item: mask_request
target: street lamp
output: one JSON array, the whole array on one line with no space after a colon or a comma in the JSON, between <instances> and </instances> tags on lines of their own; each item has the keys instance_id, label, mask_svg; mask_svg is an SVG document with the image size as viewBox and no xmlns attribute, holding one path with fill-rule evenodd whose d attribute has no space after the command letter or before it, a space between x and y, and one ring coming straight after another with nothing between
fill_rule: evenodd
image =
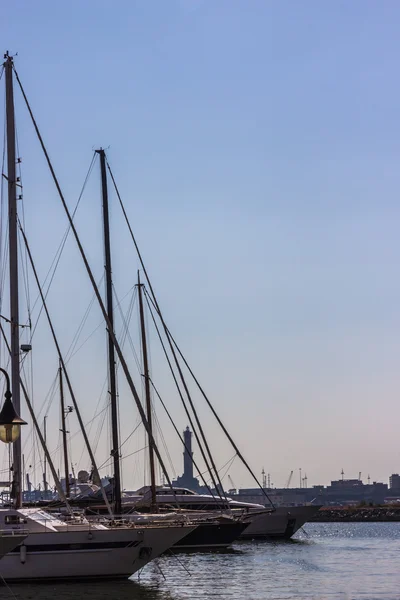
<instances>
[{"instance_id":1,"label":"street lamp","mask_svg":"<svg viewBox=\"0 0 400 600\"><path fill-rule=\"evenodd\" d=\"M12 401L12 394L10 390L10 380L7 371L0 367L0 372L2 372L6 378L7 388L5 394L5 399L2 410L0 412L0 441L8 444L14 442L19 438L21 425L26 425L27 423L19 417L14 408Z\"/></svg>"}]
</instances>

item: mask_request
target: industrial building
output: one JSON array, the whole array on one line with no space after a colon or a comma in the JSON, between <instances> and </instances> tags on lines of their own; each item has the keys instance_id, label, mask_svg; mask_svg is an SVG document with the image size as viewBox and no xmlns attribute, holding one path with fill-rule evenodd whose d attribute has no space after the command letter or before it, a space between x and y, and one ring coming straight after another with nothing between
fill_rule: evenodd
<instances>
[{"instance_id":1,"label":"industrial building","mask_svg":"<svg viewBox=\"0 0 400 600\"><path fill-rule=\"evenodd\" d=\"M371 504L383 504L389 501L400 500L400 474L392 474L389 479L390 485L390 491L387 484L375 481L370 483L370 477L365 485L361 480L361 473L358 479L344 479L344 474L342 469L342 478L338 480L333 480L329 486L316 485L311 487L288 488L269 488L265 486L265 491L276 506L283 505L300 505L311 502L327 506L340 505L354 505L362 503ZM194 477L193 471L192 433L187 426L183 433L184 439L184 474L172 482L174 486L187 488L199 493L210 493L207 488L200 486L198 479ZM265 503L265 497L260 488L244 488L236 490L232 489L228 490L229 496L244 502ZM266 478L264 478L264 486L266 483Z\"/></svg>"}]
</instances>

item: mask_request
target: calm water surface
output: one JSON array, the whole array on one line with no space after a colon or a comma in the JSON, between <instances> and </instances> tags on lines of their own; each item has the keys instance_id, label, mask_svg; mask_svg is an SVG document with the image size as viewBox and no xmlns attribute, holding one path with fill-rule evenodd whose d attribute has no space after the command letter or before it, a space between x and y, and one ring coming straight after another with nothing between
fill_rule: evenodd
<instances>
[{"instance_id":1,"label":"calm water surface","mask_svg":"<svg viewBox=\"0 0 400 600\"><path fill-rule=\"evenodd\" d=\"M1 589L2 599L11 598L43 600L63 599L108 600L178 600L195 599L260 600L282 600L305 599L316 600L357 599L400 600L400 523L367 523L341 524L307 524L302 532L293 541L276 543L256 542L244 542L235 544L232 551L216 554L201 554L166 556L147 566L142 573L139 581L136 575L130 580L112 583L11 585L9 590Z\"/></svg>"}]
</instances>

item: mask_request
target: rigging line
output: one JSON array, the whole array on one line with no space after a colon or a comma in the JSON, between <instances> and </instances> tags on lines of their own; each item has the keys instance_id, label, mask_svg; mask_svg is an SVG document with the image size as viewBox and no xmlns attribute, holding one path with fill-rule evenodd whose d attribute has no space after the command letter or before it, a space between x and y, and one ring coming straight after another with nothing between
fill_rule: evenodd
<instances>
[{"instance_id":1,"label":"rigging line","mask_svg":"<svg viewBox=\"0 0 400 600\"><path fill-rule=\"evenodd\" d=\"M2 265L3 260L3 233L4 229L2 226L3 221L4 205L4 177L1 177L1 210L0 215L1 219L0 224L0 263L2 266L2 269L5 269L5 265ZM1 172L3 175L5 166L6 146L6 121L4 121L3 138L3 144L2 167ZM3 284L2 282L0 293L0 312L2 307L3 289ZM4 246L4 255L6 250ZM1 275L1 279L3 280L3 275ZM4 218L4 223L6 220ZM4 72L4 66L3 69Z\"/></svg>"},{"instance_id":2,"label":"rigging line","mask_svg":"<svg viewBox=\"0 0 400 600\"><path fill-rule=\"evenodd\" d=\"M102 414L108 407L106 406L90 420L85 424L85 428L86 427L90 424ZM69 436L70 440L71 440L77 436L80 432L79 429ZM59 445L58 447L57 445L55 452L57 452L61 449L61 445ZM69 416L68 414L67 417Z\"/></svg>"},{"instance_id":3,"label":"rigging line","mask_svg":"<svg viewBox=\"0 0 400 600\"><path fill-rule=\"evenodd\" d=\"M191 453L179 431L175 424L175 423L172 417L156 387L151 378L149 380L167 415L173 427L185 449L191 458L192 462L196 469L200 478L203 482L208 491L213 498L217 500L202 474L200 469L193 457Z\"/></svg>"},{"instance_id":4,"label":"rigging line","mask_svg":"<svg viewBox=\"0 0 400 600\"><path fill-rule=\"evenodd\" d=\"M207 469L211 476L211 479L218 494L221 500L223 500L220 493L218 493L218 489L211 473L211 470L204 452L199 440L197 432L183 396L177 379L172 365L165 346L159 329L155 319L154 314L149 303L146 292L144 288L147 305L162 348L179 395L184 407L194 434ZM208 485L205 481L199 469L198 471L200 476L212 495L213 495ZM168 415L182 442L183 441L173 422L172 418Z\"/></svg>"},{"instance_id":5,"label":"rigging line","mask_svg":"<svg viewBox=\"0 0 400 600\"><path fill-rule=\"evenodd\" d=\"M171 470L174 475L174 476L176 480L176 474L173 462L167 445L162 430L160 423L155 410L153 400L152 400L151 404L153 416L155 422L157 427L158 433L162 441L165 453L166 453L171 469Z\"/></svg>"},{"instance_id":6,"label":"rigging line","mask_svg":"<svg viewBox=\"0 0 400 600\"><path fill-rule=\"evenodd\" d=\"M104 326L104 319L102 319L102 320L93 330L77 349L74 349L73 353L68 357L70 350L67 351L67 355L66 362L68 363L82 348L86 343L96 332L101 326ZM135 286L132 286L128 292L124 295L119 303L118 302L118 297L117 300L117 307L120 308L120 306L124 300ZM104 273L99 283L99 286L101 283L104 278ZM95 293L93 296L93 302L95 299Z\"/></svg>"},{"instance_id":7,"label":"rigging line","mask_svg":"<svg viewBox=\"0 0 400 600\"><path fill-rule=\"evenodd\" d=\"M3 315L0 314L0 318L4 320L8 323L12 323L12 321ZM19 327L21 328L25 328L28 326L20 324L19 323Z\"/></svg>"},{"instance_id":8,"label":"rigging line","mask_svg":"<svg viewBox=\"0 0 400 600\"><path fill-rule=\"evenodd\" d=\"M53 268L53 271L44 296L47 298L49 292L65 247L71 228L71 224L69 224L65 232L61 242L56 252L42 285L45 286L47 280ZM72 213L72 220L74 219L82 198L85 189L95 163L96 154L95 151L91 162L75 207ZM43 305L42 305L39 312L36 323L32 333L32 338L34 334L43 310ZM41 295L38 295L31 310L33 311ZM18 81L21 87L17 74L15 73Z\"/></svg>"},{"instance_id":9,"label":"rigging line","mask_svg":"<svg viewBox=\"0 0 400 600\"><path fill-rule=\"evenodd\" d=\"M0 281L0 312L2 312L4 291L7 271L7 261L9 237L6 233L6 226L3 228L2 224L7 222L6 204L4 200L5 196L4 176L6 151L6 141L7 137L6 130L6 119L4 119L3 138L3 147L1 187L1 209L0 218L1 216L0 225L1 244L0 251L1 266ZM2 364L4 362L2 354L3 354L3 347L1 344L0 349ZM6 98L4 93L4 114L6 114ZM2 241L4 236L4 242Z\"/></svg>"},{"instance_id":10,"label":"rigging line","mask_svg":"<svg viewBox=\"0 0 400 600\"><path fill-rule=\"evenodd\" d=\"M35 428L39 437L51 471L60 497L66 505L66 507L69 513L72 514L71 508L65 495L58 478L53 463L52 459L49 453L43 437L41 432L34 412L25 386L21 377L20 376L19 380L21 388L23 392L28 409ZM11 356L11 348L5 335L4 329L0 322L0 329L4 340L8 350Z\"/></svg>"},{"instance_id":11,"label":"rigging line","mask_svg":"<svg viewBox=\"0 0 400 600\"><path fill-rule=\"evenodd\" d=\"M99 412L101 413L96 414L100 404L103 399L103 395L107 382L107 376L104 380L102 388L99 395L95 410L95 413L96 417L92 419L84 426L90 425L88 432L88 437L90 438L93 425L95 418L104 412L104 411L108 409L109 405L106 399L104 408ZM85 449L83 446L82 451L78 462L81 462Z\"/></svg>"},{"instance_id":12,"label":"rigging line","mask_svg":"<svg viewBox=\"0 0 400 600\"><path fill-rule=\"evenodd\" d=\"M120 445L120 449L119 447L120 450L124 444L134 435L137 430L141 425L141 424L140 420L139 422L134 429L128 436Z\"/></svg>"},{"instance_id":13,"label":"rigging line","mask_svg":"<svg viewBox=\"0 0 400 600\"><path fill-rule=\"evenodd\" d=\"M103 414L103 416L102 421L99 422L98 427L98 428L93 445L94 452L96 452L100 441L101 435L104 425L105 420L108 416L108 412L106 410ZM107 402L107 409L109 405L109 402Z\"/></svg>"},{"instance_id":14,"label":"rigging line","mask_svg":"<svg viewBox=\"0 0 400 600\"><path fill-rule=\"evenodd\" d=\"M129 327L132 315L135 295L136 289L134 288L134 292L131 297L125 316L122 310L121 302L118 301L118 296L114 285L112 286L113 290L113 294L119 306L122 322L122 326L120 336L122 346L125 342L129 331Z\"/></svg>"},{"instance_id":15,"label":"rigging line","mask_svg":"<svg viewBox=\"0 0 400 600\"><path fill-rule=\"evenodd\" d=\"M3 293L5 285L7 274L6 264L7 260L9 247L9 243L8 236L5 236L4 247L2 262L1 269L2 269L1 276L1 307L3 304Z\"/></svg>"},{"instance_id":16,"label":"rigging line","mask_svg":"<svg viewBox=\"0 0 400 600\"><path fill-rule=\"evenodd\" d=\"M237 454L235 454L224 466L220 468L220 470L221 472L223 468L227 467L225 472L221 477L223 480L227 474L229 469L231 469L236 457L237 457Z\"/></svg>"},{"instance_id":17,"label":"rigging line","mask_svg":"<svg viewBox=\"0 0 400 600\"><path fill-rule=\"evenodd\" d=\"M72 221L75 217L81 201L89 179L93 170L96 158L96 151L93 154L92 160L90 164L76 204L74 209L72 213ZM43 283L45 283L50 274L50 272L58 254L62 252L68 237L72 225L68 224L65 232L59 246L57 250L54 258L50 267Z\"/></svg>"},{"instance_id":18,"label":"rigging line","mask_svg":"<svg viewBox=\"0 0 400 600\"><path fill-rule=\"evenodd\" d=\"M212 469L209 470L214 485L222 501L222 494L224 495L226 501L226 495L221 481L206 437L201 423L196 410L179 362L170 339L167 333L166 326L160 311L159 309L157 312L162 324L174 359L175 365L178 371L180 379L184 389L193 414L207 453ZM215 481L217 480L220 487L220 489ZM205 457L205 453L203 453L203 458ZM206 461L207 468L209 468L207 463Z\"/></svg>"},{"instance_id":19,"label":"rigging line","mask_svg":"<svg viewBox=\"0 0 400 600\"><path fill-rule=\"evenodd\" d=\"M0 470L0 473L3 473L8 472L9 469L8 468Z\"/></svg>"},{"instance_id":20,"label":"rigging line","mask_svg":"<svg viewBox=\"0 0 400 600\"><path fill-rule=\"evenodd\" d=\"M114 287L113 289L117 302L116 304L120 310L124 320L124 316L122 312L121 305L122 302L129 293L134 290L133 298L135 295L136 290L135 286L132 286L125 296L119 301ZM101 433L104 426L104 418L102 423L98 425L98 428L95 436L95 440L94 445L96 450ZM106 377L102 388L97 406L98 406L103 396L103 393L109 377ZM89 337L95 333L100 326L104 325L104 320L103 320L90 335ZM124 348L126 337L121 336L121 347ZM87 340L87 338L75 353L71 355L70 359L75 355ZM106 408L110 407L109 406L109 401L107 395L106 402ZM82 451L79 462L82 460L83 450ZM126 326L126 331L129 324L130 318L129 316L128 324ZM132 314L132 309L128 308L128 313L130 309L130 314ZM121 450L123 444L120 444L119 451ZM91 432L91 426L89 430L89 436ZM130 306L132 302L132 298L130 304ZM121 439L120 436L119 434L119 439Z\"/></svg>"},{"instance_id":21,"label":"rigging line","mask_svg":"<svg viewBox=\"0 0 400 600\"><path fill-rule=\"evenodd\" d=\"M136 287L132 286L129 290L134 292L131 295L127 310L126 315L123 315L122 310L122 305L118 298L115 288L114 284L112 282L112 291L114 295L116 300L116 304L122 316L123 325L122 325L120 337L121 339L121 348L124 349L125 347L127 336L129 333L129 326L131 321L136 295ZM119 361L116 366L116 379L118 394L119 392L119 385L118 372L120 364ZM118 418L118 439L121 440L121 422ZM140 425L140 418L138 423L131 435L124 441L124 443L133 435L136 430ZM121 449L123 445L120 441L119 451L122 457ZM135 356L135 349L133 347L133 352ZM123 477L123 471L122 474Z\"/></svg>"},{"instance_id":22,"label":"rigging line","mask_svg":"<svg viewBox=\"0 0 400 600\"><path fill-rule=\"evenodd\" d=\"M119 308L120 312L121 319L125 327L125 339L128 339L129 345L133 355L139 375L141 375L141 361L138 356L128 326L131 320L136 299L137 299L137 291L136 287L134 293L132 296L130 304L128 308L128 314L129 322L127 322L127 318L122 312L121 308Z\"/></svg>"},{"instance_id":23,"label":"rigging line","mask_svg":"<svg viewBox=\"0 0 400 600\"><path fill-rule=\"evenodd\" d=\"M248 470L259 487L267 498L273 508L275 508L273 503L265 491L247 462L241 453L230 435L220 419L200 384L194 375L176 344L165 323L163 318L149 277L131 226L115 180L108 161L107 160L107 165L116 193L135 248L149 287L154 302L153 303L158 313L164 327L169 333L173 342L192 376L206 401L225 434L241 460ZM167 337L171 346L171 342L168 335Z\"/></svg>"},{"instance_id":24,"label":"rigging line","mask_svg":"<svg viewBox=\"0 0 400 600\"><path fill-rule=\"evenodd\" d=\"M52 404L53 404L58 387L58 382L56 377L53 382L52 387L49 391L46 405L44 408L44 418L49 412Z\"/></svg>"},{"instance_id":25,"label":"rigging line","mask_svg":"<svg viewBox=\"0 0 400 600\"><path fill-rule=\"evenodd\" d=\"M206 455L200 442L196 427L195 427L184 397L181 390L175 373L164 343L153 312L150 304L148 300L148 295L145 287L144 289L146 302L149 311L161 345L177 389L180 398L183 405L191 427L198 445L207 469L211 477L211 479L215 489L221 500L223 503L223 499L217 485ZM192 410L194 413L194 408L192 405ZM221 488L223 491L222 485Z\"/></svg>"},{"instance_id":26,"label":"rigging line","mask_svg":"<svg viewBox=\"0 0 400 600\"><path fill-rule=\"evenodd\" d=\"M262 491L263 495L267 498L273 509L276 509L274 504L258 480L250 466L240 451L236 444L227 430L199 382L189 365L171 333L165 324L167 337L169 337L183 361L185 365L207 403L218 423L233 447L240 459ZM149 297L150 300L156 311L158 305L153 293L153 298ZM160 319L163 320L159 312Z\"/></svg>"},{"instance_id":27,"label":"rigging line","mask_svg":"<svg viewBox=\"0 0 400 600\"><path fill-rule=\"evenodd\" d=\"M107 312L98 289L91 269L66 202L45 145L19 77L13 64L13 70L32 121L33 125L46 160L65 212L71 227L80 254L98 301L101 310L107 324L109 333L120 361L128 384L133 395L144 426L149 436L150 443L154 446L154 450L161 465L171 490L173 490L172 484L159 451L154 441L154 439L137 391L126 362L108 317ZM104 493L106 500L106 505L109 507L108 499ZM111 515L111 507L109 511Z\"/></svg>"},{"instance_id":28,"label":"rigging line","mask_svg":"<svg viewBox=\"0 0 400 600\"><path fill-rule=\"evenodd\" d=\"M105 419L103 419L103 423L99 424L95 439L94 445L96 451L100 437L104 424ZM123 349L125 345L126 336L124 334L124 329L120 335L121 341L121 348ZM116 298L118 307L121 311L121 314L123 314L121 308L121 302L118 301L118 298L115 292L115 288L113 287L114 294ZM108 379L106 376L105 382L103 386L101 394L103 394L104 388L107 383ZM130 321L130 317L128 314L128 322L126 326L126 331ZM110 403L108 399L108 395L107 394L106 402L108 407ZM104 327L104 321L95 329L98 329L102 324ZM119 452L121 449L123 444L120 444L118 450ZM121 439L120 430L119 432L119 439ZM130 291L133 289L132 287ZM129 312L129 307L128 310Z\"/></svg>"},{"instance_id":29,"label":"rigging line","mask_svg":"<svg viewBox=\"0 0 400 600\"><path fill-rule=\"evenodd\" d=\"M47 405L45 413L46 414L49 409L55 393L55 386L57 382L57 378L55 378L52 382L48 391L43 401L41 406L37 412L36 410L37 418L41 418L40 417L47 403ZM24 366L22 366L22 371L26 377L25 373L24 372Z\"/></svg>"},{"instance_id":30,"label":"rigging line","mask_svg":"<svg viewBox=\"0 0 400 600\"><path fill-rule=\"evenodd\" d=\"M199 419L196 411L184 377L175 353L173 345L167 333L167 328L160 309L157 302L150 280L148 276L131 227L118 189L110 166L107 159L107 166L118 198L135 247L147 281L152 295L157 306L157 312L164 328L166 335L182 384L184 388L196 422L210 461L221 489L226 498L223 485L219 478L211 452L202 426ZM212 475L213 483L218 491L218 493L222 501L222 496L215 481L214 475L210 469L210 475ZM200 443L199 445L204 459L206 459ZM208 468L208 461L205 461L207 466ZM197 435L194 430L192 425L193 432Z\"/></svg>"},{"instance_id":31,"label":"rigging line","mask_svg":"<svg viewBox=\"0 0 400 600\"><path fill-rule=\"evenodd\" d=\"M29 352L29 359L30 363L31 379L30 396L32 399L32 407L34 411L35 409L35 404L34 383L34 379L33 358L33 351ZM33 429L33 436L36 435Z\"/></svg>"},{"instance_id":32,"label":"rigging line","mask_svg":"<svg viewBox=\"0 0 400 600\"><path fill-rule=\"evenodd\" d=\"M78 326L70 345L66 353L66 362L68 363L72 357L80 336L82 332L87 320L93 305L95 298L94 293Z\"/></svg>"},{"instance_id":33,"label":"rigging line","mask_svg":"<svg viewBox=\"0 0 400 600\"><path fill-rule=\"evenodd\" d=\"M40 293L44 309L48 322L56 349L65 377L67 385L75 410L81 429L88 452L97 476L98 476L98 473L95 459L91 449L83 423L79 408L66 367L63 357L48 309L46 300L43 293L30 249L25 233L20 227L28 253L29 259L36 283ZM112 511L103 486L101 488L104 500L111 517L112 515Z\"/></svg>"},{"instance_id":34,"label":"rigging line","mask_svg":"<svg viewBox=\"0 0 400 600\"><path fill-rule=\"evenodd\" d=\"M125 332L122 329L122 334L120 334L121 342L121 348L123 349L125 345L126 336L124 334L128 329L129 324L132 313L134 300L136 296L136 287L134 284L130 289L124 296L120 302L113 285L113 290L115 297L117 301L116 304L121 312L122 320L125 321L125 317L122 311L122 302L129 293L133 290L134 292L131 299L128 309L128 315L127 322L125 328ZM105 417L100 425L99 423L95 438L94 446L96 451L101 433L104 426ZM103 393L109 377L106 377L103 385L97 406L98 406L103 396ZM92 335L102 324L104 327L104 319L102 321L90 335ZM88 337L79 348L70 358L71 359L87 340ZM109 401L107 395L106 402L106 407L109 408ZM82 460L83 450L82 451L79 462ZM121 450L123 444L120 444L119 451ZM89 430L89 436L91 432L91 426ZM120 434L119 435L119 439L121 439ZM103 280L104 274L102 278Z\"/></svg>"},{"instance_id":35,"label":"rigging line","mask_svg":"<svg viewBox=\"0 0 400 600\"><path fill-rule=\"evenodd\" d=\"M31 319L30 300L29 281L27 264L26 249L25 252L25 260L22 260L21 256L22 278L24 286L24 290L26 299L27 317L27 325L21 330L28 329L31 331ZM18 241L21 246L21 237L18 231ZM31 342L32 338L31 333L27 340Z\"/></svg>"},{"instance_id":36,"label":"rigging line","mask_svg":"<svg viewBox=\"0 0 400 600\"><path fill-rule=\"evenodd\" d=\"M24 254L25 261L21 260L21 262L23 273L28 315L29 327L31 327L31 318L30 297L30 293L28 273L28 260L26 248ZM22 169L22 168L20 159L19 161L18 159L17 164L19 179L19 183L21 190L21 197L22 219L23 225L25 230L25 225L26 221L25 216L25 205L23 197ZM18 128L16 125L15 132L16 144L17 152L17 156L20 157L18 129Z\"/></svg>"},{"instance_id":37,"label":"rigging line","mask_svg":"<svg viewBox=\"0 0 400 600\"><path fill-rule=\"evenodd\" d=\"M130 457L134 455L144 451L144 450L148 449L148 445L147 445L142 448L138 450L134 451L127 455L123 457L121 457L121 460L125 460L125 459ZM111 465L112 463L112 458L108 458L103 464L101 464L99 468L103 468Z\"/></svg>"},{"instance_id":38,"label":"rigging line","mask_svg":"<svg viewBox=\"0 0 400 600\"><path fill-rule=\"evenodd\" d=\"M135 349L128 325L126 321L126 318L122 311L120 304L118 307L119 309L121 318L125 327L125 337L127 338L134 357L139 374L141 374L141 362L138 357L137 353ZM135 285L135 290L133 295L128 309L129 313L129 323L132 317L133 310L137 296L137 289Z\"/></svg>"},{"instance_id":39,"label":"rigging line","mask_svg":"<svg viewBox=\"0 0 400 600\"><path fill-rule=\"evenodd\" d=\"M228 466L228 470L232 465L230 464L233 463L235 458L237 457L237 454L234 454L227 462L218 469L219 472L227 466ZM207 472L208 471L204 471L203 474L206 474ZM223 478L225 475L220 478L224 479Z\"/></svg>"}]
</instances>

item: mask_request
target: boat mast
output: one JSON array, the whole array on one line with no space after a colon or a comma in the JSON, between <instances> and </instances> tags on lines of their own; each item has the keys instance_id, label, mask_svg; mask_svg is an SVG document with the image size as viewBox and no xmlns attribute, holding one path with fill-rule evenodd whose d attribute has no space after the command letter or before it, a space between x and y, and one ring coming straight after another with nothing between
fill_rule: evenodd
<instances>
[{"instance_id":1,"label":"boat mast","mask_svg":"<svg viewBox=\"0 0 400 600\"><path fill-rule=\"evenodd\" d=\"M61 412L62 427L63 445L64 463L65 477L65 494L68 499L70 496L69 466L68 458L67 437L66 423L65 416L66 416L65 409L64 399L63 382L61 361L60 360L59 373L60 396Z\"/></svg>"},{"instance_id":2,"label":"boat mast","mask_svg":"<svg viewBox=\"0 0 400 600\"><path fill-rule=\"evenodd\" d=\"M43 477L44 491L47 492L47 469L46 458L46 454L44 454L44 468ZM47 444L47 430L46 426L47 420L47 416L44 416L44 431L43 435L44 439L44 443Z\"/></svg>"},{"instance_id":3,"label":"boat mast","mask_svg":"<svg viewBox=\"0 0 400 600\"><path fill-rule=\"evenodd\" d=\"M150 467L151 489L151 503L153 511L157 511L156 496L155 471L154 456L154 449L152 441L153 437L151 400L150 391L150 385L147 348L144 314L142 292L143 285L140 281L140 276L138 270L138 287L139 307L140 315L141 333L143 360L145 388L146 405L147 419L151 436L149 436L149 457Z\"/></svg>"},{"instance_id":4,"label":"boat mast","mask_svg":"<svg viewBox=\"0 0 400 600\"><path fill-rule=\"evenodd\" d=\"M111 408L112 442L112 447L111 454L113 458L114 466L114 514L118 515L121 514L121 487L120 464L118 424L118 408L116 386L115 353L113 341L109 331L108 336L108 362L109 388ZM112 284L111 256L110 239L108 197L105 153L104 149L99 149L101 173L103 210L104 244L105 263L106 295L107 314L109 321L110 327L114 333L114 322Z\"/></svg>"},{"instance_id":5,"label":"boat mast","mask_svg":"<svg viewBox=\"0 0 400 600\"><path fill-rule=\"evenodd\" d=\"M19 318L18 283L17 202L16 188L17 184L16 173L15 126L13 82L13 59L7 52L4 57L6 96L6 119L7 153L8 206L9 251L10 295L10 314L11 334L10 338L11 352L11 383L13 404L16 412L20 415L20 363ZM13 443L13 485L12 494L15 508L20 508L22 504L21 479L21 436Z\"/></svg>"}]
</instances>

